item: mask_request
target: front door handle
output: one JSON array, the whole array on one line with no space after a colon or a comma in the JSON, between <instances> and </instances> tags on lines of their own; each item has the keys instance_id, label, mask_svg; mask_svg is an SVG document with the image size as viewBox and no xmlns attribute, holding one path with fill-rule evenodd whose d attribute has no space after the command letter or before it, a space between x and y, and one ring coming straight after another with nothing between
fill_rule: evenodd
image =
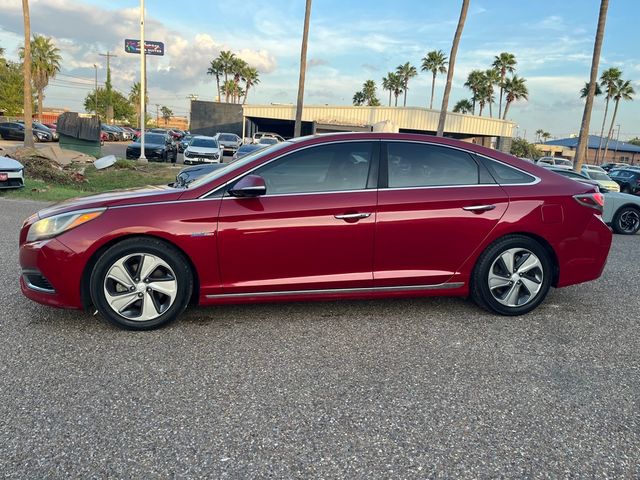
<instances>
[{"instance_id":1,"label":"front door handle","mask_svg":"<svg viewBox=\"0 0 640 480\"><path fill-rule=\"evenodd\" d=\"M478 212L489 211L494 209L497 207L494 205L472 205L474 206L470 206L462 207L464 211Z\"/></svg>"},{"instance_id":2,"label":"front door handle","mask_svg":"<svg viewBox=\"0 0 640 480\"><path fill-rule=\"evenodd\" d=\"M350 220L357 220L367 218L372 214L370 213L354 213L350 214L345 214L337 215L333 216L337 219Z\"/></svg>"}]
</instances>

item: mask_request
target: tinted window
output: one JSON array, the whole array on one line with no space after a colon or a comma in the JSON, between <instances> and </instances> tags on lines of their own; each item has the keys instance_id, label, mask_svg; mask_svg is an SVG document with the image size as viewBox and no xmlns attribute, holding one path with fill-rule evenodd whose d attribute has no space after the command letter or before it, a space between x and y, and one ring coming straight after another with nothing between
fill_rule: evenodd
<instances>
[{"instance_id":1,"label":"tinted window","mask_svg":"<svg viewBox=\"0 0 640 480\"><path fill-rule=\"evenodd\" d=\"M213 139L197 138L195 138L191 140L190 146L193 147L214 148L217 148L217 142Z\"/></svg>"},{"instance_id":2,"label":"tinted window","mask_svg":"<svg viewBox=\"0 0 640 480\"><path fill-rule=\"evenodd\" d=\"M483 157L482 159L483 163L487 168L496 181L500 184L521 184L534 182L535 178L532 176L514 168L499 162L487 159Z\"/></svg>"},{"instance_id":3,"label":"tinted window","mask_svg":"<svg viewBox=\"0 0 640 480\"><path fill-rule=\"evenodd\" d=\"M388 184L389 188L432 186L457 185L473 185L479 183L479 171L478 166L471 156L461 151L445 147L422 144L402 142L391 142L387 145L388 157Z\"/></svg>"},{"instance_id":4,"label":"tinted window","mask_svg":"<svg viewBox=\"0 0 640 480\"><path fill-rule=\"evenodd\" d=\"M145 134L144 138L145 142L145 143L154 144L164 144L165 142L165 137L164 135L156 134Z\"/></svg>"},{"instance_id":5,"label":"tinted window","mask_svg":"<svg viewBox=\"0 0 640 480\"><path fill-rule=\"evenodd\" d=\"M551 170L563 176L568 177L573 179L582 180L586 179L586 177L582 175L568 170L564 171L558 170Z\"/></svg>"},{"instance_id":6,"label":"tinted window","mask_svg":"<svg viewBox=\"0 0 640 480\"><path fill-rule=\"evenodd\" d=\"M235 135L229 134L222 134L219 136L219 140L222 141L230 141L234 142L237 141L237 137Z\"/></svg>"},{"instance_id":7,"label":"tinted window","mask_svg":"<svg viewBox=\"0 0 640 480\"><path fill-rule=\"evenodd\" d=\"M354 142L352 143L341 143L308 148L288 155L269 164L254 172L265 179L267 186L267 194L297 193L357 190L366 188L372 154L372 143L366 142Z\"/></svg>"}]
</instances>

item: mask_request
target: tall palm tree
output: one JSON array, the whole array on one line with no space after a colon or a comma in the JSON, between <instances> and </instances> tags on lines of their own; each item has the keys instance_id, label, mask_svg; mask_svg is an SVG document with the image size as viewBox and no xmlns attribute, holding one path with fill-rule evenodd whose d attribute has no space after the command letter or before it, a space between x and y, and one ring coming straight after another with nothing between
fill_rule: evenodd
<instances>
[{"instance_id":1,"label":"tall palm tree","mask_svg":"<svg viewBox=\"0 0 640 480\"><path fill-rule=\"evenodd\" d=\"M507 52L503 52L499 55L495 56L492 65L495 69L499 71L500 79L499 113L498 118L502 117L502 104L504 88L507 73L514 73L517 62L514 54Z\"/></svg>"},{"instance_id":2,"label":"tall palm tree","mask_svg":"<svg viewBox=\"0 0 640 480\"><path fill-rule=\"evenodd\" d=\"M400 65L396 68L396 72L402 80L404 95L403 106L407 107L406 106L406 100L408 88L408 83L411 78L415 77L418 73L415 67L408 62L404 63L406 64Z\"/></svg>"},{"instance_id":3,"label":"tall palm tree","mask_svg":"<svg viewBox=\"0 0 640 480\"><path fill-rule=\"evenodd\" d=\"M227 84L229 74L232 73L233 64L236 57L231 51L221 51L217 59L218 62L224 76L224 84ZM225 97L225 102L229 102L229 96L231 92L226 92Z\"/></svg>"},{"instance_id":4,"label":"tall palm tree","mask_svg":"<svg viewBox=\"0 0 640 480\"><path fill-rule=\"evenodd\" d=\"M595 158L597 164L600 157L606 121L607 119L608 109L610 100L614 97L617 84L617 82L622 76L622 71L616 67L612 67L602 72L600 79L600 84L596 83L596 93L593 94L597 96L597 92L600 87L604 88L606 92L605 101L605 109L602 124L601 131Z\"/></svg>"},{"instance_id":5,"label":"tall palm tree","mask_svg":"<svg viewBox=\"0 0 640 480\"><path fill-rule=\"evenodd\" d=\"M138 128L141 128L141 111L140 113L141 104L140 106L142 90L141 92L140 82L134 82L129 93L128 99L134 106L136 110L136 116L138 123ZM148 96L145 91L145 100L147 100Z\"/></svg>"},{"instance_id":6,"label":"tall palm tree","mask_svg":"<svg viewBox=\"0 0 640 480\"><path fill-rule=\"evenodd\" d=\"M397 107L398 105L398 97L403 93L404 89L404 83L402 78L398 74L394 73L392 75L392 84L393 94L395 98L394 106Z\"/></svg>"},{"instance_id":7,"label":"tall palm tree","mask_svg":"<svg viewBox=\"0 0 640 480\"><path fill-rule=\"evenodd\" d=\"M539 144L541 141L541 137L544 132L544 130L542 129L537 129L535 132L536 137Z\"/></svg>"},{"instance_id":8,"label":"tall palm tree","mask_svg":"<svg viewBox=\"0 0 640 480\"><path fill-rule=\"evenodd\" d=\"M394 78L395 74L392 72L388 72L387 76L382 79L382 86L383 90L388 90L389 92L389 101L388 105L391 106L392 95L394 87Z\"/></svg>"},{"instance_id":9,"label":"tall palm tree","mask_svg":"<svg viewBox=\"0 0 640 480\"><path fill-rule=\"evenodd\" d=\"M485 78L485 82L478 88L477 95L477 101L479 105L479 116L481 116L485 106L489 103L489 105L495 100L491 91L488 84Z\"/></svg>"},{"instance_id":10,"label":"tall palm tree","mask_svg":"<svg viewBox=\"0 0 640 480\"><path fill-rule=\"evenodd\" d=\"M472 112L473 106L471 101L467 99L462 99L457 102L454 106L453 111L455 113L468 114Z\"/></svg>"},{"instance_id":11,"label":"tall palm tree","mask_svg":"<svg viewBox=\"0 0 640 480\"><path fill-rule=\"evenodd\" d=\"M478 98L480 90L485 83L485 72L481 70L472 70L468 75L467 80L464 85L466 87L470 89L472 93L472 99L473 107L472 114L476 115L475 114L475 110L476 102Z\"/></svg>"},{"instance_id":12,"label":"tall palm tree","mask_svg":"<svg viewBox=\"0 0 640 480\"><path fill-rule=\"evenodd\" d=\"M24 31L24 53L23 72L24 76L23 91L24 127L25 127L24 142L24 147L34 147L34 142L32 128L32 98L31 83L32 79L31 50L30 16L28 0L22 0Z\"/></svg>"},{"instance_id":13,"label":"tall palm tree","mask_svg":"<svg viewBox=\"0 0 640 480\"><path fill-rule=\"evenodd\" d=\"M60 63L62 59L59 49L54 46L50 38L42 36L36 34L31 41L31 69L32 81L37 93L38 103L38 119L42 121L44 90L48 85L49 81L60 71ZM25 52L25 48L20 48L20 55L24 60Z\"/></svg>"},{"instance_id":14,"label":"tall palm tree","mask_svg":"<svg viewBox=\"0 0 640 480\"><path fill-rule=\"evenodd\" d=\"M629 80L618 79L616 83L615 94L613 98L615 101L614 111L611 120L609 131L607 136L604 150L603 159L606 159L610 139L612 135L619 106L620 100L625 100L632 101L635 91Z\"/></svg>"},{"instance_id":15,"label":"tall palm tree","mask_svg":"<svg viewBox=\"0 0 640 480\"><path fill-rule=\"evenodd\" d=\"M247 99L248 93L250 88L260 83L259 74L257 68L246 66L242 73L242 78L245 83L244 96L242 104L245 104Z\"/></svg>"},{"instance_id":16,"label":"tall palm tree","mask_svg":"<svg viewBox=\"0 0 640 480\"><path fill-rule=\"evenodd\" d=\"M304 98L304 91L306 72L306 63L308 43L309 26L312 0L306 0L305 11L305 15L303 29L303 36L301 46L301 54L299 80L296 108L296 114L294 128L294 136L297 137L301 135L302 123L303 102Z\"/></svg>"},{"instance_id":17,"label":"tall palm tree","mask_svg":"<svg viewBox=\"0 0 640 480\"><path fill-rule=\"evenodd\" d=\"M240 83L244 69L248 67L247 63L243 60L237 57L236 57L231 64L230 71L233 77L233 81L235 86L232 96L232 103L239 103L240 94L239 96Z\"/></svg>"},{"instance_id":18,"label":"tall palm tree","mask_svg":"<svg viewBox=\"0 0 640 480\"><path fill-rule=\"evenodd\" d=\"M488 93L489 101L489 112L491 118L492 116L492 105L494 102L494 85L501 85L501 81L500 72L494 68L489 68L491 69L486 70L485 75L486 88ZM500 89L502 90L502 85Z\"/></svg>"},{"instance_id":19,"label":"tall palm tree","mask_svg":"<svg viewBox=\"0 0 640 480\"><path fill-rule=\"evenodd\" d=\"M584 87L580 89L580 98L586 98L588 94L589 88L589 82L585 82L585 86ZM594 94L595 96L599 96L602 94L602 90L599 83L596 83L596 86ZM604 130L604 126L603 124L603 128Z\"/></svg>"},{"instance_id":20,"label":"tall palm tree","mask_svg":"<svg viewBox=\"0 0 640 480\"><path fill-rule=\"evenodd\" d=\"M162 118L164 119L165 125L166 126L173 115L173 111L170 108L166 106L162 106L160 110L161 112Z\"/></svg>"},{"instance_id":21,"label":"tall palm tree","mask_svg":"<svg viewBox=\"0 0 640 480\"><path fill-rule=\"evenodd\" d=\"M446 74L447 70L447 57L442 50L435 50L427 53L425 57L422 58L422 62L421 71L430 71L432 74L432 82L430 104L429 108L433 109L433 103L435 83L436 77L438 73Z\"/></svg>"},{"instance_id":22,"label":"tall palm tree","mask_svg":"<svg viewBox=\"0 0 640 480\"><path fill-rule=\"evenodd\" d=\"M437 136L443 136L450 91L451 89L457 52L460 40L464 26L469 5L469 0L462 0L461 12L452 45L452 48L449 57L449 65L443 98L437 130Z\"/></svg>"},{"instance_id":23,"label":"tall palm tree","mask_svg":"<svg viewBox=\"0 0 640 480\"><path fill-rule=\"evenodd\" d=\"M361 91L357 91L353 96L352 102L353 101L353 106L363 106L366 100L365 94Z\"/></svg>"},{"instance_id":24,"label":"tall palm tree","mask_svg":"<svg viewBox=\"0 0 640 480\"><path fill-rule=\"evenodd\" d=\"M224 73L222 61L218 58L211 60L208 70L207 68L207 74L210 75L215 76L216 80L217 88L217 97L219 102L221 99L221 95L220 78Z\"/></svg>"},{"instance_id":25,"label":"tall palm tree","mask_svg":"<svg viewBox=\"0 0 640 480\"><path fill-rule=\"evenodd\" d=\"M528 90L525 84L526 80L523 78L515 75L514 76L505 80L504 91L506 94L506 101L502 119L506 119L509 107L514 102L518 100L528 100Z\"/></svg>"},{"instance_id":26,"label":"tall palm tree","mask_svg":"<svg viewBox=\"0 0 640 480\"><path fill-rule=\"evenodd\" d=\"M580 172L584 160L587 152L587 148L590 122L596 83L597 81L598 69L604 35L605 26L609 0L601 0L598 22L594 44L589 84L589 91L586 100L581 125L578 145L576 151L574 166L575 171Z\"/></svg>"},{"instance_id":27,"label":"tall palm tree","mask_svg":"<svg viewBox=\"0 0 640 480\"><path fill-rule=\"evenodd\" d=\"M225 99L226 98L232 97L236 89L236 87L235 83L232 79L228 79L221 87L221 93L225 95Z\"/></svg>"}]
</instances>

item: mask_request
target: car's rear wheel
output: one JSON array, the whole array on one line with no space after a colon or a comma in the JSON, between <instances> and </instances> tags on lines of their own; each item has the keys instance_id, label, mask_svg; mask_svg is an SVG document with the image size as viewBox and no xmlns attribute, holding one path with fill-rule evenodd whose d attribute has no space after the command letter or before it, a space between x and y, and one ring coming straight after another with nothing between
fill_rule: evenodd
<instances>
[{"instance_id":1,"label":"car's rear wheel","mask_svg":"<svg viewBox=\"0 0 640 480\"><path fill-rule=\"evenodd\" d=\"M545 298L550 288L552 279L553 265L548 252L540 243L531 238L518 235L513 235L502 238L490 245L480 257L473 272L471 283L471 296L477 304L490 311L504 315L521 315L529 312L537 307Z\"/></svg>"},{"instance_id":2,"label":"car's rear wheel","mask_svg":"<svg viewBox=\"0 0 640 480\"><path fill-rule=\"evenodd\" d=\"M93 303L98 311L111 322L123 328L135 330L147 330L162 326L174 320L185 309L192 294L193 280L187 261L179 251L167 243L152 238L132 238L118 243L106 250L98 260L91 275L90 288Z\"/></svg>"},{"instance_id":3,"label":"car's rear wheel","mask_svg":"<svg viewBox=\"0 0 640 480\"><path fill-rule=\"evenodd\" d=\"M640 210L633 207L628 206L619 209L614 216L612 223L612 227L616 234L635 235L640 229Z\"/></svg>"}]
</instances>

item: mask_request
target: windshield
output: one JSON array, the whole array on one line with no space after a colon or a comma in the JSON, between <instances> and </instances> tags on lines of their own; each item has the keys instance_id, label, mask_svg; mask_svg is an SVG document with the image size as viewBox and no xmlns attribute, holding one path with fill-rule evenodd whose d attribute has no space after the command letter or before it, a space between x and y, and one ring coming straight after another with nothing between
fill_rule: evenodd
<instances>
[{"instance_id":1,"label":"windshield","mask_svg":"<svg viewBox=\"0 0 640 480\"><path fill-rule=\"evenodd\" d=\"M568 166L572 166L572 162L568 160L560 159L555 159L556 166L557 165Z\"/></svg>"},{"instance_id":2,"label":"windshield","mask_svg":"<svg viewBox=\"0 0 640 480\"><path fill-rule=\"evenodd\" d=\"M189 146L192 147L215 148L219 147L218 146L217 143L214 139L210 138L195 138L190 142Z\"/></svg>"},{"instance_id":3,"label":"windshield","mask_svg":"<svg viewBox=\"0 0 640 480\"><path fill-rule=\"evenodd\" d=\"M209 174L204 176L193 182L188 186L191 187L196 188L213 180L229 172L241 168L264 155L280 150L291 145L291 142L285 142L272 146L272 147L260 149L250 153L238 160L229 164L229 166L214 171Z\"/></svg>"},{"instance_id":4,"label":"windshield","mask_svg":"<svg viewBox=\"0 0 640 480\"><path fill-rule=\"evenodd\" d=\"M260 139L260 144L270 145L278 143L278 140L274 138L267 137L263 137L265 138Z\"/></svg>"},{"instance_id":5,"label":"windshield","mask_svg":"<svg viewBox=\"0 0 640 480\"><path fill-rule=\"evenodd\" d=\"M158 134L145 134L144 139L145 143L154 144L163 144L165 143L165 139L164 135Z\"/></svg>"},{"instance_id":6,"label":"windshield","mask_svg":"<svg viewBox=\"0 0 640 480\"><path fill-rule=\"evenodd\" d=\"M604 181L611 181L610 177L606 174L601 172L595 171L590 171L592 170L588 171L588 175L591 179L595 180Z\"/></svg>"},{"instance_id":7,"label":"windshield","mask_svg":"<svg viewBox=\"0 0 640 480\"><path fill-rule=\"evenodd\" d=\"M219 140L222 141L229 141L234 142L236 141L236 137L235 135L227 134L222 134L219 136Z\"/></svg>"}]
</instances>

